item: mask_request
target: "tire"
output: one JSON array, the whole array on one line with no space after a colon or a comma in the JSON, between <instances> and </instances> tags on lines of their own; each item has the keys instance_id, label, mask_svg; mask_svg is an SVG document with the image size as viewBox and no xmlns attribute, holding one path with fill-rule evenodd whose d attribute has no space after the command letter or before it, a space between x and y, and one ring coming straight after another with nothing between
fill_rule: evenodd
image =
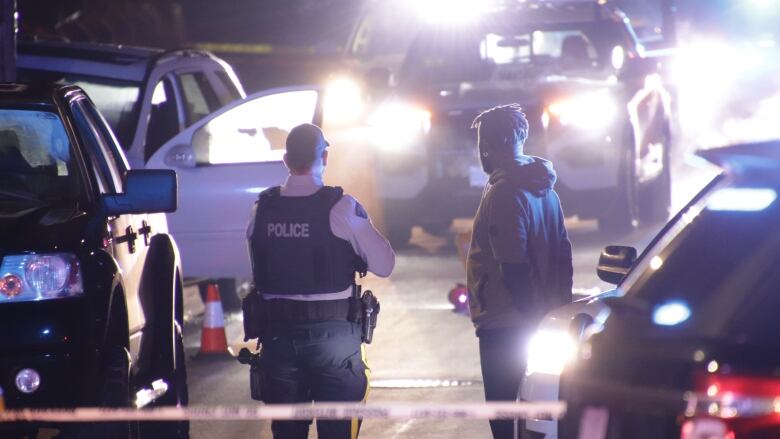
<instances>
[{"instance_id":1,"label":"tire","mask_svg":"<svg viewBox=\"0 0 780 439\"><path fill-rule=\"evenodd\" d=\"M640 190L639 203L640 222L649 225L661 223L665 223L668 219L670 215L671 205L671 160L670 156L671 144L671 136L669 132L669 128L667 125L664 137L664 145L662 161L663 170L655 179Z\"/></svg>"},{"instance_id":2,"label":"tire","mask_svg":"<svg viewBox=\"0 0 780 439\"><path fill-rule=\"evenodd\" d=\"M635 160L636 155L633 146L633 140L630 141L624 150L619 172L618 184L614 200L604 213L598 220L598 227L601 234L607 236L611 236L628 234L637 227L639 218L638 214L636 165Z\"/></svg>"},{"instance_id":3,"label":"tire","mask_svg":"<svg viewBox=\"0 0 780 439\"><path fill-rule=\"evenodd\" d=\"M188 406L188 396L186 366L186 361L183 340L180 327L177 324L175 355L175 365L166 377L166 382L168 385L168 390L161 398L154 402L154 407L167 406ZM140 427L140 439L154 439L158 438L189 439L189 421L181 421L179 422L151 422L143 423Z\"/></svg>"},{"instance_id":4,"label":"tire","mask_svg":"<svg viewBox=\"0 0 780 439\"><path fill-rule=\"evenodd\" d=\"M162 376L169 387L167 392L152 404L156 407L165 406L188 406L188 395L186 365L186 358L180 321L174 321L172 330L173 343L168 343L164 340L159 341L163 351L160 356L163 361L158 364L156 376ZM189 421L180 422L153 422L143 423L140 427L140 439L168 438L175 439L189 439ZM177 301L181 301L182 287L182 281L177 275L175 297Z\"/></svg>"}]
</instances>

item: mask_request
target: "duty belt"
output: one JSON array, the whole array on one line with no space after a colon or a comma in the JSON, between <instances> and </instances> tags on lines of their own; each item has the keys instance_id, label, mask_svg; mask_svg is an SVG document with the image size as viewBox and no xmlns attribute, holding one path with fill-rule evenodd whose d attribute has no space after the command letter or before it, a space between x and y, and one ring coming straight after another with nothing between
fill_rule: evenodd
<instances>
[{"instance_id":1,"label":"duty belt","mask_svg":"<svg viewBox=\"0 0 780 439\"><path fill-rule=\"evenodd\" d=\"M348 320L350 315L350 299L325 300L317 301L304 301L284 299L270 299L265 302L266 306L266 310L265 314L268 322L273 326L286 324L303 323L332 320Z\"/></svg>"}]
</instances>

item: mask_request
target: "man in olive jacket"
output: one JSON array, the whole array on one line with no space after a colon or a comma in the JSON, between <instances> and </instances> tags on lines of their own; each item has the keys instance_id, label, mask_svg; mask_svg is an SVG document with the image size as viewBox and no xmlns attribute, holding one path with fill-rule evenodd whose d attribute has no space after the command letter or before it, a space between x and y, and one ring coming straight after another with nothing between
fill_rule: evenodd
<instances>
[{"instance_id":1,"label":"man in olive jacket","mask_svg":"<svg viewBox=\"0 0 780 439\"><path fill-rule=\"evenodd\" d=\"M472 238L467 261L467 280L470 297L470 311L479 341L481 367L487 401L514 401L525 369L525 351L529 336L542 316L550 309L571 301L573 272L571 246L564 223L559 197L553 189L556 174L551 163L544 159L523 154L523 147L528 134L528 123L519 105L511 104L490 109L480 114L473 122L473 128L477 128L479 154L483 169L489 176L475 219ZM512 438L513 421L490 421L494 438Z\"/></svg>"}]
</instances>

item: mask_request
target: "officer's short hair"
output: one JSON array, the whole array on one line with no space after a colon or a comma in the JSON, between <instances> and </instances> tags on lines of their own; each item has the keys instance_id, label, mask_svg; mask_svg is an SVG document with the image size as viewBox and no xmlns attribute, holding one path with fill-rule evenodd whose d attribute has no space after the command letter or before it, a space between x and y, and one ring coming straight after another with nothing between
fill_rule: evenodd
<instances>
[{"instance_id":1,"label":"officer's short hair","mask_svg":"<svg viewBox=\"0 0 780 439\"><path fill-rule=\"evenodd\" d=\"M528 122L520 104L513 103L508 105L496 106L481 113L476 117L472 123L471 128L479 130L480 137L484 138L491 147L504 147L509 148L522 147L528 136L529 130Z\"/></svg>"},{"instance_id":2,"label":"officer's short hair","mask_svg":"<svg viewBox=\"0 0 780 439\"><path fill-rule=\"evenodd\" d=\"M301 170L311 167L317 159L329 145L321 129L317 126L312 124L304 123L293 128L290 132L286 140L286 161L289 167L296 170Z\"/></svg>"}]
</instances>

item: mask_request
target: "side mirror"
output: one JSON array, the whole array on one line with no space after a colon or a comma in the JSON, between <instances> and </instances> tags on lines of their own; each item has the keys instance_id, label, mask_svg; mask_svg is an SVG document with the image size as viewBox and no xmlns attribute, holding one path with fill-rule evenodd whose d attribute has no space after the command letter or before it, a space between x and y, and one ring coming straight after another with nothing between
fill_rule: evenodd
<instances>
[{"instance_id":1,"label":"side mirror","mask_svg":"<svg viewBox=\"0 0 780 439\"><path fill-rule=\"evenodd\" d=\"M597 269L597 273L599 278L604 281L616 285L621 282L624 277L634 264L637 258L637 252L635 248L626 246L607 246L601 253Z\"/></svg>"},{"instance_id":2,"label":"side mirror","mask_svg":"<svg viewBox=\"0 0 780 439\"><path fill-rule=\"evenodd\" d=\"M102 200L103 209L108 216L127 214L174 212L177 207L177 177L174 170L129 170L126 175L124 183L124 192L119 194L103 195Z\"/></svg>"}]
</instances>

